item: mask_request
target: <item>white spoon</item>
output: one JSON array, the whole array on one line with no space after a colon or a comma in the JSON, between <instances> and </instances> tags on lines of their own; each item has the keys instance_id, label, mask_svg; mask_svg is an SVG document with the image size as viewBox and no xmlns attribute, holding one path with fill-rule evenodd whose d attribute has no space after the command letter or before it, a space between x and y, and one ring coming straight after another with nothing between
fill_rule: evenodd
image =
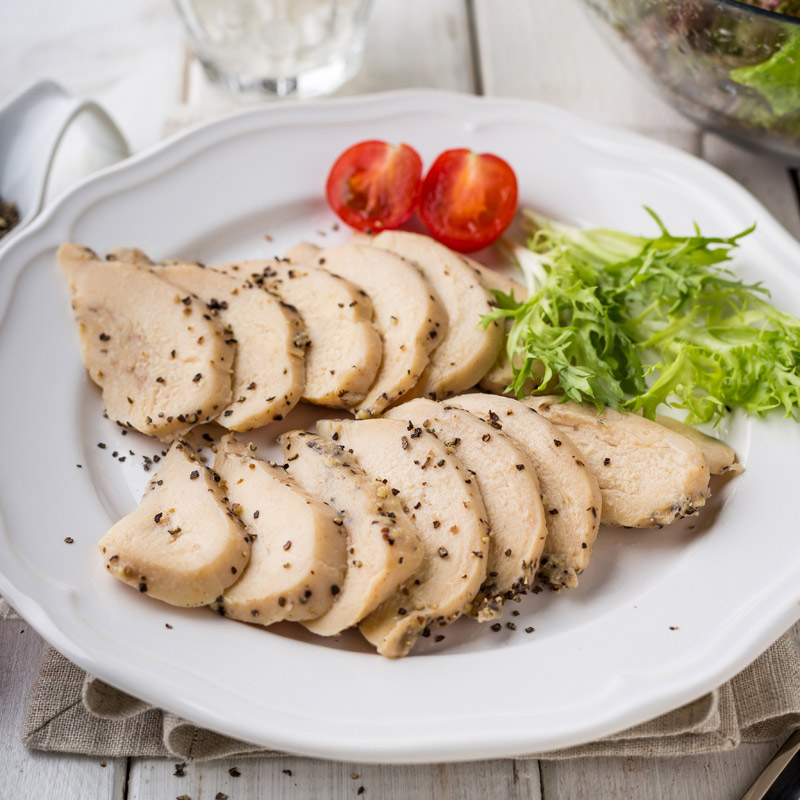
<instances>
[{"instance_id":1,"label":"white spoon","mask_svg":"<svg viewBox=\"0 0 800 800\"><path fill-rule=\"evenodd\" d=\"M16 93L0 109L0 197L6 202L14 202L19 212L19 223L0 240L0 247L4 246L40 212L46 198L89 173L129 155L128 145L115 124L104 110L95 103L71 97L58 83L48 80L36 83ZM68 139L71 152L61 157L62 145ZM80 119L80 125L71 125Z\"/></svg>"}]
</instances>

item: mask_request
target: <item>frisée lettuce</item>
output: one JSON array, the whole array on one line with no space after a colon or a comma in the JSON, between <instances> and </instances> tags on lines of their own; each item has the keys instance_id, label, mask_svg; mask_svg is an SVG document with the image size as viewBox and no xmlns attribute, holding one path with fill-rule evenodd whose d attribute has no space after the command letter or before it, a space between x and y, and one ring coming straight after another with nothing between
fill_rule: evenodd
<instances>
[{"instance_id":1,"label":"fris\u00e9e lettuce","mask_svg":"<svg viewBox=\"0 0 800 800\"><path fill-rule=\"evenodd\" d=\"M523 212L531 230L526 248L519 248L518 259L531 292L527 302L496 292L498 306L481 320L485 326L495 319L511 319L506 348L515 372L510 389L520 396L526 381L534 380L540 389L560 391L573 400L641 412L652 419L661 403L687 409L689 422L717 422L734 406L758 415L777 408L798 419L800 407L800 320L770 305L766 288L738 280L726 266L740 241L753 231L752 227L729 238L704 237L696 227L693 236L672 236L655 213L646 209L658 224L660 235L649 238L606 229L584 230L546 219L530 211Z\"/></svg>"}]
</instances>

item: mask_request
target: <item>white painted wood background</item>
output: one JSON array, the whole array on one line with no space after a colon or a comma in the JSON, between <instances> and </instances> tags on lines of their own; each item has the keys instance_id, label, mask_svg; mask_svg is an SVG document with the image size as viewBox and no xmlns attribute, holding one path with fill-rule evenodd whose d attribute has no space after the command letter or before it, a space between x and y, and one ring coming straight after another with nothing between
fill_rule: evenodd
<instances>
[{"instance_id":1,"label":"white painted wood background","mask_svg":"<svg viewBox=\"0 0 800 800\"><path fill-rule=\"evenodd\" d=\"M24 622L0 622L0 800L78 800L169 800L184 794L195 800L212 800L221 791L234 800L265 798L372 798L430 800L613 798L620 800L738 800L781 743L742 747L729 754L675 759L597 758L561 762L511 761L406 767L331 763L297 758L225 761L188 765L185 777L175 777L173 763L155 759L101 759L27 752L18 739L24 705L44 643ZM430 87L546 101L592 118L635 129L693 152L730 173L752 191L794 235L800 237L800 216L792 172L700 131L641 86L622 67L593 30L578 0L376 0L370 26L366 59L361 73L340 94L363 93L395 88ZM186 52L178 19L167 0L27 0L23 3L0 0L0 101L26 82L53 76L77 94L95 97L108 108L137 152L159 140L168 131L203 114L230 108L234 101L207 84L200 68ZM241 778L228 775L231 766L239 766Z\"/></svg>"}]
</instances>

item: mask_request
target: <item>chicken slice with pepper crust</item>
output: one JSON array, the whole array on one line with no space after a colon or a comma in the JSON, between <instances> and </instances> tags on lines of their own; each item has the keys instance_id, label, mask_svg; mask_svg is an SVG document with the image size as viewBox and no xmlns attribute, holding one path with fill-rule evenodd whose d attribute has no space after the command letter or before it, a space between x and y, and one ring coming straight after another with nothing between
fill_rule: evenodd
<instances>
[{"instance_id":1,"label":"chicken slice with pepper crust","mask_svg":"<svg viewBox=\"0 0 800 800\"><path fill-rule=\"evenodd\" d=\"M211 315L216 314L228 332L229 340L237 344L233 371L231 403L221 412L217 422L230 430L248 431L284 418L299 401L303 392L305 374L304 357L306 337L299 314L276 296L211 268L194 263L174 260L154 266L152 272L184 292L194 292L204 303L204 313Z\"/></svg>"},{"instance_id":2,"label":"chicken slice with pepper crust","mask_svg":"<svg viewBox=\"0 0 800 800\"><path fill-rule=\"evenodd\" d=\"M329 610L342 584L346 562L345 535L332 508L302 491L282 467L256 458L253 447L237 441L228 434L218 445L214 468L226 484L225 491L234 512L239 516L252 540L250 560L241 578L224 592L220 601L212 605L226 616L245 622L267 625L283 620L299 621L317 618Z\"/></svg>"},{"instance_id":3,"label":"chicken slice with pepper crust","mask_svg":"<svg viewBox=\"0 0 800 800\"><path fill-rule=\"evenodd\" d=\"M372 323L373 309L371 300L363 290L350 281L319 268L275 260L233 262L214 266L225 274L247 280L278 295L300 313L309 339L305 360L305 386L302 399L309 403L335 408L350 408L362 402L380 367L382 355L381 337Z\"/></svg>"},{"instance_id":4,"label":"chicken slice with pepper crust","mask_svg":"<svg viewBox=\"0 0 800 800\"><path fill-rule=\"evenodd\" d=\"M412 578L359 625L362 634L383 656L404 657L427 627L447 625L469 609L486 576L490 541L486 511L476 481L459 459L432 433L391 418L359 421L320 420L316 426L320 433L350 449L364 470L399 491L398 498L418 529L424 551L424 560Z\"/></svg>"},{"instance_id":5,"label":"chicken slice with pepper crust","mask_svg":"<svg viewBox=\"0 0 800 800\"><path fill-rule=\"evenodd\" d=\"M500 616L504 602L528 590L538 569L547 533L546 521L538 479L530 459L504 434L469 412L450 406L449 401L435 402L421 397L392 408L385 416L410 422L415 428L420 426L434 433L461 461L474 477L483 498L491 531L488 550L487 577L468 613L482 622Z\"/></svg>"},{"instance_id":6,"label":"chicken slice with pepper crust","mask_svg":"<svg viewBox=\"0 0 800 800\"><path fill-rule=\"evenodd\" d=\"M164 441L171 441L189 430L193 425L215 418L230 402L234 349L218 319L205 316L205 306L192 294L179 292L172 286L137 264L102 262L90 249L74 244L63 244L58 251L59 261L72 289L72 305L79 331L83 361L92 380L101 387L108 418Z\"/></svg>"},{"instance_id":7,"label":"chicken slice with pepper crust","mask_svg":"<svg viewBox=\"0 0 800 800\"><path fill-rule=\"evenodd\" d=\"M292 431L278 437L287 461L289 474L301 488L311 496L329 504L337 514L336 522L343 526L346 538L347 562L345 574L330 610L316 619L302 622L310 631L325 636L335 635L359 622L411 577L420 564L422 553L416 529L389 487L369 476L358 465L353 456L337 443L308 432Z\"/></svg>"},{"instance_id":8,"label":"chicken slice with pepper crust","mask_svg":"<svg viewBox=\"0 0 800 800\"><path fill-rule=\"evenodd\" d=\"M440 297L447 311L449 327L447 334L433 353L429 364L408 397L424 396L435 400L446 398L476 385L492 367L502 348L504 328L498 321L492 321L486 328L480 325L481 317L492 310L494 297L483 284L480 274L466 258L425 235L402 231L385 231L367 240L372 247L394 253L417 265Z\"/></svg>"},{"instance_id":9,"label":"chicken slice with pepper crust","mask_svg":"<svg viewBox=\"0 0 800 800\"><path fill-rule=\"evenodd\" d=\"M602 503L599 485L576 446L562 431L524 404L510 398L484 394L469 394L453 398L447 403L477 415L495 429L508 435L528 456L536 471L543 496L548 531L538 576L555 589L576 586L580 574L588 565L600 522Z\"/></svg>"},{"instance_id":10,"label":"chicken slice with pepper crust","mask_svg":"<svg viewBox=\"0 0 800 800\"><path fill-rule=\"evenodd\" d=\"M732 473L736 474L744 471L744 467L738 460L735 450L717 438L708 435L699 430L673 418L657 414L656 419L657 423L684 436L694 443L701 451L706 459L711 475L718 475Z\"/></svg>"},{"instance_id":11,"label":"chicken slice with pepper crust","mask_svg":"<svg viewBox=\"0 0 800 800\"><path fill-rule=\"evenodd\" d=\"M240 520L232 511L225 499L219 475L201 464L189 443L178 441L172 445L156 475L150 480L138 508L115 524L98 543L107 570L120 580L155 598L176 606L200 606L210 604L241 576L250 556L251 539Z\"/></svg>"},{"instance_id":12,"label":"chicken slice with pepper crust","mask_svg":"<svg viewBox=\"0 0 800 800\"><path fill-rule=\"evenodd\" d=\"M378 416L387 408L413 389L429 362L429 356L444 338L448 329L447 313L433 288L414 265L394 254L366 246L346 245L320 250L312 245L303 244L289 251L288 256L293 263L315 265L347 279L362 288L372 300L375 324L382 338L382 361L374 381L363 400L354 407L358 418Z\"/></svg>"},{"instance_id":13,"label":"chicken slice with pepper crust","mask_svg":"<svg viewBox=\"0 0 800 800\"><path fill-rule=\"evenodd\" d=\"M598 479L603 497L602 522L609 525L642 528L661 527L684 516L694 514L698 508L704 505L709 494L709 469L701 450L687 438L657 423L635 414L606 409L600 414L595 407L570 401L562 402L559 396L528 397L525 403L564 432L580 449L586 463Z\"/></svg>"}]
</instances>

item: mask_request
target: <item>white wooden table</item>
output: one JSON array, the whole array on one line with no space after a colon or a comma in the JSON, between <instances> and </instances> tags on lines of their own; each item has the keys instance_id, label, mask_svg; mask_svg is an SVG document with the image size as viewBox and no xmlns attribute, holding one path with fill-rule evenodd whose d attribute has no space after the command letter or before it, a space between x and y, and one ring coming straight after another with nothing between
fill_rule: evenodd
<instances>
[{"instance_id":1,"label":"white wooden table","mask_svg":"<svg viewBox=\"0 0 800 800\"><path fill-rule=\"evenodd\" d=\"M730 754L674 759L597 758L561 762L511 761L405 767L331 763L297 758L227 761L188 765L185 777L175 777L172 762L141 758L108 760L27 752L18 740L24 705L44 643L27 624L0 621L0 800L43 798L50 800L169 800L184 794L195 800L212 800L220 791L234 800L262 798L405 798L446 800L488 798L616 798L623 800L711 798L737 800L781 744L743 746ZM734 147L715 136L701 132L638 84L618 63L594 31L576 0L375 0L364 70L341 94L355 94L395 88L430 87L547 101L592 118L635 129L690 151L726 170L751 190L795 236L800 236L796 174ZM28 0L24 3L4 2L0 14L0 101L25 82L53 76L77 94L95 96L119 122L134 151L149 146L194 114L228 108L234 102L209 85L184 46L179 22L167 0ZM238 766L242 777L229 776L231 766Z\"/></svg>"}]
</instances>

